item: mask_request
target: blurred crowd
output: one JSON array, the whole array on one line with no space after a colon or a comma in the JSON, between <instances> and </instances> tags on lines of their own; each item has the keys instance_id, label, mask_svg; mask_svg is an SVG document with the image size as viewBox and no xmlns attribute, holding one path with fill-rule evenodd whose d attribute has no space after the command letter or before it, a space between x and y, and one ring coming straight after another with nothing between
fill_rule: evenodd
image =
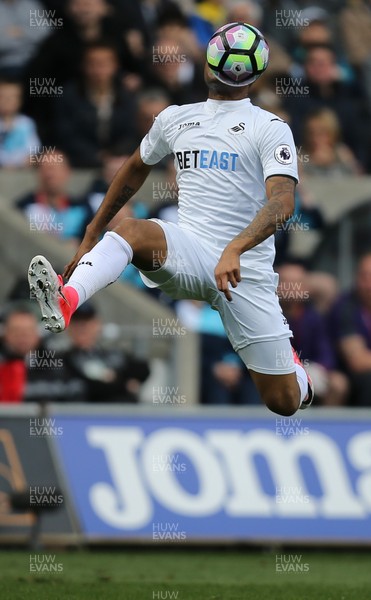
<instances>
[{"instance_id":1,"label":"blurred crowd","mask_svg":"<svg viewBox=\"0 0 371 600\"><path fill-rule=\"evenodd\" d=\"M251 86L251 101L289 121L297 144L301 181L297 189L296 217L305 228L321 231L326 224L320 208L312 202L308 177L341 178L371 174L371 3L367 0L332 0L314 5L314 0L73 0L0 0L0 171L36 170L36 185L14 203L38 233L52 234L77 245L88 223L97 210L117 169L130 156L150 127L155 116L167 106L205 100L207 93L203 79L206 43L214 31L225 22L245 21L261 29L269 42L271 54L269 70ZM361 258L352 289L341 295L336 278L324 273L314 273L288 251L287 230L276 233L280 304L294 334L294 344L314 380L320 405L371 405L371 254ZM76 314L69 330L69 347L53 358L62 365L51 371L40 366L49 351L33 310L15 293L3 309L0 356L0 401L55 400L138 402L140 387L150 374L150 365L141 358L102 345L102 323L91 305ZM257 404L260 400L249 375L228 342L217 313L201 302L181 301L171 305L183 325L201 334L200 401L209 404ZM155 217L176 221L176 180L171 159L158 165L165 187L162 202L130 202L118 216ZM74 169L92 170L92 182L84 194L75 197L67 190ZM121 279L148 293L134 268L128 267ZM166 301L159 293L157 301Z\"/></svg>"},{"instance_id":2,"label":"blurred crowd","mask_svg":"<svg viewBox=\"0 0 371 600\"><path fill-rule=\"evenodd\" d=\"M138 356L135 352L123 350L117 339L121 334L106 336L101 317L90 302L82 305L74 315L61 346L55 343L56 335L46 334L40 323L38 309L27 300L28 286L25 280L16 284L1 312L0 359L0 402L22 402L26 401L49 402L136 402L144 400L139 391L151 374L151 356ZM301 360L313 379L316 391L316 405L332 407L341 406L371 407L371 251L360 259L352 287L344 292L340 292L335 277L324 272L308 271L301 262L286 262L277 267L280 279L277 291L284 314L293 333L293 341ZM198 332L200 341L200 402L211 405L260 405L260 397L244 365L230 345L218 313L207 304L199 301L181 300L171 304L180 323L186 330ZM277 356L278 365L288 358ZM156 377L151 381L156 384Z\"/></svg>"},{"instance_id":3,"label":"blurred crowd","mask_svg":"<svg viewBox=\"0 0 371 600\"><path fill-rule=\"evenodd\" d=\"M370 3L366 0L334 0L314 6L306 0L203 0L199 1L140 0L0 0L0 168L21 168L29 165L31 153L50 146L58 147L65 153L72 167L85 168L101 167L106 153L125 140L138 144L158 111L170 104L181 104L203 100L206 94L203 76L206 44L211 34L222 24L233 21L244 21L261 28L270 44L271 56L268 72L251 87L252 100L264 108L285 116L290 123L302 155L310 158L302 163L304 173L337 176L370 172L371 28Z\"/></svg>"}]
</instances>

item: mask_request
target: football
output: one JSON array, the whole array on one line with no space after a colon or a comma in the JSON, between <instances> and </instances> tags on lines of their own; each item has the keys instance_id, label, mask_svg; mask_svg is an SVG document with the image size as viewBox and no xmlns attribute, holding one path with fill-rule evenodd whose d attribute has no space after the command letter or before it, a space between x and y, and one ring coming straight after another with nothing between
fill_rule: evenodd
<instances>
[{"instance_id":1,"label":"football","mask_svg":"<svg viewBox=\"0 0 371 600\"><path fill-rule=\"evenodd\" d=\"M256 80L267 68L269 59L269 47L264 37L260 31L251 25L241 22L225 24L215 32L208 43L207 52L207 62L209 67L220 81L228 85L238 87L250 84Z\"/></svg>"}]
</instances>

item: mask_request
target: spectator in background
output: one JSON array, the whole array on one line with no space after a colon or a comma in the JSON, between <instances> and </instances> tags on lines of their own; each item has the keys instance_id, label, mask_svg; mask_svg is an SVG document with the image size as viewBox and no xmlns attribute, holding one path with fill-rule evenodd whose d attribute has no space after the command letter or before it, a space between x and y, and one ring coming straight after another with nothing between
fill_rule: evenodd
<instances>
[{"instance_id":1,"label":"spectator in background","mask_svg":"<svg viewBox=\"0 0 371 600\"><path fill-rule=\"evenodd\" d=\"M2 336L0 348L0 402L10 402L19 403L24 401L27 377L26 358L30 351L37 350L40 340L36 316L30 311L25 308L20 307L8 311L4 319Z\"/></svg>"},{"instance_id":2,"label":"spectator in background","mask_svg":"<svg viewBox=\"0 0 371 600\"><path fill-rule=\"evenodd\" d=\"M42 0L42 3L44 7L48 10L53 11L53 18L60 18L64 19L66 16L66 4L65 0Z\"/></svg>"},{"instance_id":3,"label":"spectator in background","mask_svg":"<svg viewBox=\"0 0 371 600\"><path fill-rule=\"evenodd\" d=\"M246 22L260 29L262 28L263 10L261 4L252 0L233 0L227 3L228 10L225 22ZM275 38L265 33L265 39L267 40L270 50L268 76L272 77L275 75L283 75L289 72L292 60L283 47L277 42Z\"/></svg>"},{"instance_id":4,"label":"spectator in background","mask_svg":"<svg viewBox=\"0 0 371 600\"><path fill-rule=\"evenodd\" d=\"M166 108L170 105L170 100L167 94L162 89L150 88L138 95L137 106L137 112L136 123L138 135L137 144L139 145L144 136L146 135L153 124L155 117Z\"/></svg>"},{"instance_id":5,"label":"spectator in background","mask_svg":"<svg viewBox=\"0 0 371 600\"><path fill-rule=\"evenodd\" d=\"M319 398L321 404L329 406L337 406L346 404L348 392L348 382L346 378L336 367L335 357L327 329L325 320L309 301L307 274L302 266L294 264L285 264L278 268L280 279L277 291L284 314L293 333L293 340L301 360L312 377L316 392L316 397Z\"/></svg>"},{"instance_id":6,"label":"spectator in background","mask_svg":"<svg viewBox=\"0 0 371 600\"><path fill-rule=\"evenodd\" d=\"M93 215L97 211L104 197L113 178L118 170L128 159L137 146L133 139L127 141L112 148L103 154L103 164L98 177L94 180L86 193L81 200L82 204L89 206ZM138 200L132 199L116 214L107 226L107 230L113 230L123 218L131 217L140 218L148 218L148 210L146 205ZM130 263L120 277L121 281L143 289L146 292L148 288L144 284L137 269Z\"/></svg>"},{"instance_id":7,"label":"spectator in background","mask_svg":"<svg viewBox=\"0 0 371 600\"><path fill-rule=\"evenodd\" d=\"M223 405L231 405L260 404L261 400L257 390L245 366L233 349L226 335L218 312L214 310L206 303L192 300L181 300L176 303L175 310L182 323L190 329L200 334L200 354L201 360L200 367L201 383L200 396L202 404Z\"/></svg>"},{"instance_id":8,"label":"spectator in background","mask_svg":"<svg viewBox=\"0 0 371 600\"><path fill-rule=\"evenodd\" d=\"M354 288L340 297L334 307L330 318L332 334L344 366L352 381L352 401L354 405L371 407L371 252L361 258L358 264Z\"/></svg>"},{"instance_id":9,"label":"spectator in background","mask_svg":"<svg viewBox=\"0 0 371 600\"><path fill-rule=\"evenodd\" d=\"M305 118L304 127L303 152L310 159L302 164L304 174L309 175L320 175L328 177L333 177L359 175L361 170L352 152L346 145L341 142L341 130L339 121L335 113L328 108L322 108L311 113Z\"/></svg>"},{"instance_id":10,"label":"spectator in background","mask_svg":"<svg viewBox=\"0 0 371 600\"><path fill-rule=\"evenodd\" d=\"M370 3L366 0L347 0L339 16L340 36L350 62L355 69L358 75L362 76L362 69L365 64L371 57L371 16Z\"/></svg>"},{"instance_id":11,"label":"spectator in background","mask_svg":"<svg viewBox=\"0 0 371 600\"><path fill-rule=\"evenodd\" d=\"M191 59L194 63L199 64L203 69L204 63L204 48L200 48L196 38L190 26L187 18L179 7L174 4L169 3L166 8L159 16L155 34L155 37L159 37L170 38L177 42L187 57Z\"/></svg>"},{"instance_id":12,"label":"spectator in background","mask_svg":"<svg viewBox=\"0 0 371 600\"><path fill-rule=\"evenodd\" d=\"M162 88L169 97L171 104L186 104L204 100L207 94L203 77L203 64L197 61L198 51L195 56L194 48L198 48L196 42L193 43L193 51L191 51L193 34L188 27L182 27L182 35L179 34L179 25L168 24L163 29L159 29L154 44L154 49L152 59L152 68L149 74L149 82L151 86Z\"/></svg>"},{"instance_id":13,"label":"spectator in background","mask_svg":"<svg viewBox=\"0 0 371 600\"><path fill-rule=\"evenodd\" d=\"M323 108L329 108L335 112L339 120L344 140L362 163L366 165L369 151L368 134L367 129L370 117L366 105L365 98L358 84L341 81L341 72L336 60L336 54L331 47L324 45L311 46L307 51L304 66L305 78L300 80L298 85L294 84L294 93L285 94L285 106L291 117L291 125L296 143L301 144L303 139L303 124L307 115L316 110Z\"/></svg>"},{"instance_id":14,"label":"spectator in background","mask_svg":"<svg viewBox=\"0 0 371 600\"><path fill-rule=\"evenodd\" d=\"M356 73L357 78L361 81L366 93L368 101L368 105L371 106L371 9L369 0L347 0L346 5L342 10L339 17L339 22L340 36L350 62ZM369 152L367 170L371 173L371 152ZM368 124L368 137L371 138L371 124L369 119ZM367 127L367 122L364 126Z\"/></svg>"},{"instance_id":15,"label":"spectator in background","mask_svg":"<svg viewBox=\"0 0 371 600\"><path fill-rule=\"evenodd\" d=\"M41 3L36 0L2 0L0 3L0 77L13 77L20 79L23 73L24 67L27 62L34 53L39 43L50 33L50 29L37 23L37 13L42 15L43 7ZM36 12L36 17L32 19L32 17Z\"/></svg>"},{"instance_id":16,"label":"spectator in background","mask_svg":"<svg viewBox=\"0 0 371 600\"><path fill-rule=\"evenodd\" d=\"M110 0L111 5L115 7L115 14L121 21L120 26L123 31L128 44L133 55L136 59L141 58L146 46L150 41L151 35L151 31L155 26L157 16L156 3L151 2L146 6L146 2L139 2L136 0ZM148 12L151 16L149 18L150 22L147 21ZM132 36L134 32L137 37ZM152 16L153 21L150 20Z\"/></svg>"},{"instance_id":17,"label":"spectator in background","mask_svg":"<svg viewBox=\"0 0 371 600\"><path fill-rule=\"evenodd\" d=\"M106 0L67 0L66 15L63 19L63 27L52 30L51 35L39 47L37 53L28 64L27 71L27 77L50 78L56 78L59 85L76 78L79 74L79 69L86 45L99 42L103 39L108 39L119 47L120 41L120 34L114 13L109 4Z\"/></svg>"},{"instance_id":18,"label":"spectator in background","mask_svg":"<svg viewBox=\"0 0 371 600\"><path fill-rule=\"evenodd\" d=\"M133 139L127 139L104 152L102 158L102 167L90 185L82 201L89 205L94 214L98 209L116 173L136 149L137 145ZM109 224L107 228L112 229L112 224Z\"/></svg>"},{"instance_id":19,"label":"spectator in background","mask_svg":"<svg viewBox=\"0 0 371 600\"><path fill-rule=\"evenodd\" d=\"M123 350L103 348L101 341L102 323L93 306L86 302L73 316L68 331L72 346L63 356L63 362L69 374L69 381L75 382L76 394L67 400L85 402L137 402L140 386L147 378L149 374L149 368L147 363L127 354Z\"/></svg>"},{"instance_id":20,"label":"spectator in background","mask_svg":"<svg viewBox=\"0 0 371 600\"><path fill-rule=\"evenodd\" d=\"M325 221L321 210L314 199L310 189L310 185L303 175L303 170L301 166L304 162L307 162L308 155L306 155L302 148L298 148L299 168L300 181L295 190L295 208L294 213L290 219L282 226L276 228L275 237L276 254L275 259L275 267L292 259L290 244L292 233L297 230L302 231L316 230L319 231L323 229L325 225Z\"/></svg>"},{"instance_id":21,"label":"spectator in background","mask_svg":"<svg viewBox=\"0 0 371 600\"><path fill-rule=\"evenodd\" d=\"M103 154L103 161L102 168L97 176L91 184L88 190L81 200L82 203L88 205L93 213L97 211L117 171L121 168L136 149L136 145L133 139L129 139L111 148ZM107 230L113 230L123 218L127 217L144 218L148 218L148 210L146 205L138 200L133 199L126 204L122 208L107 225Z\"/></svg>"},{"instance_id":22,"label":"spectator in background","mask_svg":"<svg viewBox=\"0 0 371 600\"><path fill-rule=\"evenodd\" d=\"M82 66L82 78L81 82L68 85L63 96L56 105L56 138L60 146L66 153L73 167L78 168L92 168L101 167L102 163L104 150L132 135L134 131L135 110L132 99L123 89L119 79L119 66L117 54L114 48L104 42L85 47Z\"/></svg>"},{"instance_id":23,"label":"spectator in background","mask_svg":"<svg viewBox=\"0 0 371 600\"><path fill-rule=\"evenodd\" d=\"M35 119L38 125L40 136L45 145L55 144L53 123L54 119L54 105L59 102L64 93L65 85L81 77L80 68L84 50L87 45L106 39L121 51L121 33L118 22L110 5L106 0L67 0L66 15L63 19L63 27L49 30L51 35L40 44L35 56L31 58L26 67L24 77L25 88L29 88L31 80L36 81L39 87L46 87L45 91L38 95L31 94L26 98L25 109L27 113ZM58 95L52 89L63 90Z\"/></svg>"},{"instance_id":24,"label":"spectator in background","mask_svg":"<svg viewBox=\"0 0 371 600\"><path fill-rule=\"evenodd\" d=\"M331 274L319 271L314 271L310 272L307 272L306 277L309 295L311 302L318 312L326 318L338 297L338 283L336 278Z\"/></svg>"},{"instance_id":25,"label":"spectator in background","mask_svg":"<svg viewBox=\"0 0 371 600\"><path fill-rule=\"evenodd\" d=\"M305 51L312 46L319 45L331 45L333 42L333 38L332 31L329 26L326 19L328 15L323 10L322 19L318 15L311 19L306 26L298 29L297 51L300 59L305 59Z\"/></svg>"},{"instance_id":26,"label":"spectator in background","mask_svg":"<svg viewBox=\"0 0 371 600\"><path fill-rule=\"evenodd\" d=\"M93 214L88 204L78 202L69 195L67 188L70 177L70 169L68 161L65 155L57 150L53 150L37 156L37 180L36 189L17 201L16 207L21 210L29 222L31 231L50 233L64 240L70 240L78 242L83 236L87 225L90 221Z\"/></svg>"},{"instance_id":27,"label":"spectator in background","mask_svg":"<svg viewBox=\"0 0 371 600\"><path fill-rule=\"evenodd\" d=\"M294 46L293 53L296 62L292 67L292 73L294 77L303 76L303 64L305 60L306 54L311 47L320 46L332 47L336 53L340 79L344 81L352 79L354 75L353 71L347 59L343 54L344 49L342 44L337 45L333 29L330 24L330 17L328 12L322 8L312 7L311 9L303 11L303 18L309 21L307 25L296 30L297 36Z\"/></svg>"},{"instance_id":28,"label":"spectator in background","mask_svg":"<svg viewBox=\"0 0 371 600\"><path fill-rule=\"evenodd\" d=\"M226 10L225 6L226 2L223 0L202 0L196 4L195 9L196 14L197 14L208 23L210 24L214 31L223 24L228 21L226 18Z\"/></svg>"},{"instance_id":29,"label":"spectator in background","mask_svg":"<svg viewBox=\"0 0 371 600\"><path fill-rule=\"evenodd\" d=\"M22 87L20 83L10 80L0 80L0 168L18 168L30 166L30 155L39 153L40 143L35 124L32 119L20 113L22 101Z\"/></svg>"},{"instance_id":30,"label":"spectator in background","mask_svg":"<svg viewBox=\"0 0 371 600\"><path fill-rule=\"evenodd\" d=\"M38 320L35 315L27 306L16 302L5 314L2 338L0 348L0 402L36 402L40 403L64 401L78 392L79 388L70 378L64 366L62 357L54 351L48 350L40 336Z\"/></svg>"}]
</instances>

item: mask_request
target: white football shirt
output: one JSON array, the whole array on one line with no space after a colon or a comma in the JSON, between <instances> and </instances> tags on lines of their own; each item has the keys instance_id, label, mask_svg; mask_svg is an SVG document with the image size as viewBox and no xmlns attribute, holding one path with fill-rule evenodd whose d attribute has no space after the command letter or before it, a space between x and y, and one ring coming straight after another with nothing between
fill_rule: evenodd
<instances>
[{"instance_id":1,"label":"white football shirt","mask_svg":"<svg viewBox=\"0 0 371 600\"><path fill-rule=\"evenodd\" d=\"M298 180L296 151L290 127L275 115L252 105L249 99L234 101L219 101L209 99L205 102L181 106L169 106L157 116L151 129L141 142L140 150L143 162L150 165L157 163L168 154L174 154L179 190L179 226L192 231L220 254L231 240L250 224L258 212L267 202L264 180L273 175L286 175ZM241 266L270 270L274 259L274 235L241 256Z\"/></svg>"}]
</instances>

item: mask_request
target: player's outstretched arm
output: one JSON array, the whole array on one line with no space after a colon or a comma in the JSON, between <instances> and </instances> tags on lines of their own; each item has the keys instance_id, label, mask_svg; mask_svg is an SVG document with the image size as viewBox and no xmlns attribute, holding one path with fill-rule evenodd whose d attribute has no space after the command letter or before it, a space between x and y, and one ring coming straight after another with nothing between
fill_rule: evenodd
<instances>
[{"instance_id":1,"label":"player's outstretched arm","mask_svg":"<svg viewBox=\"0 0 371 600\"><path fill-rule=\"evenodd\" d=\"M295 187L296 183L294 179L290 177L277 175L270 177L266 180L266 192L268 201L265 205L257 214L251 223L238 235L228 244L223 252L214 272L218 289L223 292L228 300L231 301L232 297L229 290L229 282L234 289L241 280L240 269L240 255L253 248L276 232L277 227L286 221L292 216L295 205Z\"/></svg>"},{"instance_id":2,"label":"player's outstretched arm","mask_svg":"<svg viewBox=\"0 0 371 600\"><path fill-rule=\"evenodd\" d=\"M139 147L133 154L121 167L114 178L100 207L91 222L87 227L85 235L76 254L69 264L65 267L63 275L65 278L69 278L83 255L91 250L99 240L100 236L104 229L118 212L140 188L148 175L152 167L144 163L141 158Z\"/></svg>"}]
</instances>

